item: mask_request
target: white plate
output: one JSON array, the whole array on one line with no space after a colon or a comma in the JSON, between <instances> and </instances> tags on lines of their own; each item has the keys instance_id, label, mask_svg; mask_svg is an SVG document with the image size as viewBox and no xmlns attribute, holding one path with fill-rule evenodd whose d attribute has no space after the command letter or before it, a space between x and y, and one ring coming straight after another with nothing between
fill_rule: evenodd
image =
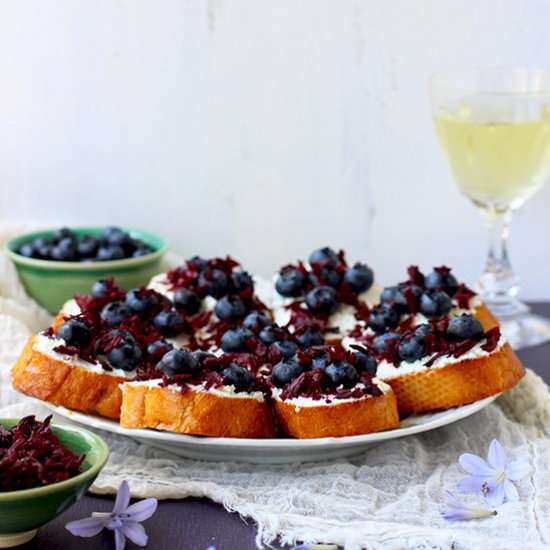
<instances>
[{"instance_id":1,"label":"white plate","mask_svg":"<svg viewBox=\"0 0 550 550\"><path fill-rule=\"evenodd\" d=\"M41 402L54 412L73 421L95 428L126 436L184 457L205 460L217 460L273 464L303 461L312 461L342 457L362 452L368 446L382 441L419 433L434 429L468 417L490 404L497 395L467 405L438 412L412 415L403 420L398 428L364 435L310 439L249 439L202 437L144 429L129 429L121 427L117 422L103 418L69 410L63 407Z\"/></svg>"}]
</instances>

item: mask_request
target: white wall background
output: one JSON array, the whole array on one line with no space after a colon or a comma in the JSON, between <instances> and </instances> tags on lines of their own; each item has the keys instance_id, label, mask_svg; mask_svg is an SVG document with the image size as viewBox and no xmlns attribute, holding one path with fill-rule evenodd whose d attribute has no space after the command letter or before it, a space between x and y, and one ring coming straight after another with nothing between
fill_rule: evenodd
<instances>
[{"instance_id":1,"label":"white wall background","mask_svg":"<svg viewBox=\"0 0 550 550\"><path fill-rule=\"evenodd\" d=\"M352 257L370 261L382 282L398 280L409 262L425 267L448 262L469 282L476 279L485 257L484 229L476 211L455 188L435 138L430 116L426 79L437 68L460 65L509 65L550 66L550 2L543 0L313 0L305 1L261 0L0 0L0 216L4 219L49 225L115 223L149 229L167 235L175 249L185 254L233 254L252 270L268 274L283 262L305 256L311 248L326 243L346 248ZM523 278L525 296L550 298L550 189L548 185L517 214L512 230L512 259Z\"/></svg>"}]
</instances>

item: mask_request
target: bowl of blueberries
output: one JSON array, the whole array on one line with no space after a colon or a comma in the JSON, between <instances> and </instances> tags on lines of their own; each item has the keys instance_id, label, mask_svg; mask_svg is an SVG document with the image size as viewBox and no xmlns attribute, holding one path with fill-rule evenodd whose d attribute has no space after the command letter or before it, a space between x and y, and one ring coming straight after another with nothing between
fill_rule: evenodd
<instances>
[{"instance_id":1,"label":"bowl of blueberries","mask_svg":"<svg viewBox=\"0 0 550 550\"><path fill-rule=\"evenodd\" d=\"M167 242L160 237L147 232L110 226L104 228L90 227L70 228L64 227L60 229L39 231L25 234L13 239L6 244L5 251L17 268L19 276L28 294L51 313L57 313L65 302L76 293L87 293L94 282L112 276L116 277L117 284L125 288L132 288L147 284L152 276L159 272L161 260L168 247Z\"/></svg>"}]
</instances>

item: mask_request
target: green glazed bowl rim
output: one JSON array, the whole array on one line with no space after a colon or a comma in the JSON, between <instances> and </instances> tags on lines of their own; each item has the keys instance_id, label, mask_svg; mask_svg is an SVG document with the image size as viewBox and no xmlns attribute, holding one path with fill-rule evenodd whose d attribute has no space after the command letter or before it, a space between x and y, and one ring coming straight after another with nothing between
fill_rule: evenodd
<instances>
[{"instance_id":1,"label":"green glazed bowl rim","mask_svg":"<svg viewBox=\"0 0 550 550\"><path fill-rule=\"evenodd\" d=\"M136 267L160 258L168 249L169 245L167 240L153 233L131 228L123 227L122 229L133 237L141 239L155 249L152 253L135 258L126 258L117 260L84 262L72 261L73 262L27 258L15 252L21 245L32 241L38 237L51 237L56 229L38 230L20 235L8 241L4 246L4 251L16 264L51 270L67 270L77 272L81 272L116 269L124 267ZM98 235L105 227L97 227L85 226L70 228L78 234L88 233Z\"/></svg>"},{"instance_id":2,"label":"green glazed bowl rim","mask_svg":"<svg viewBox=\"0 0 550 550\"><path fill-rule=\"evenodd\" d=\"M65 432L71 432L87 442L99 455L94 463L85 471L77 475L66 480L39 487L14 491L0 492L0 503L16 499L38 497L57 492L60 489L68 488L74 485L78 485L87 479L95 477L104 466L109 455L109 449L107 444L101 437L90 431L74 425L53 423L51 425L54 431ZM8 423L13 424L19 421L21 418L0 418L0 424Z\"/></svg>"}]
</instances>

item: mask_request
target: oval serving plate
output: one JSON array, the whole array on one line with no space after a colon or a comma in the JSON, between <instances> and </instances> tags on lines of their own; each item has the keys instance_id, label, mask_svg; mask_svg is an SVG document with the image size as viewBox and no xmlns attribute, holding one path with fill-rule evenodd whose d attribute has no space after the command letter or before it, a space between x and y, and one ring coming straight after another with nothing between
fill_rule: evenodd
<instances>
[{"instance_id":1,"label":"oval serving plate","mask_svg":"<svg viewBox=\"0 0 550 550\"><path fill-rule=\"evenodd\" d=\"M309 439L276 438L272 439L250 439L203 437L145 429L130 429L122 427L115 421L67 409L63 407L41 401L39 402L61 416L87 426L130 437L139 441L168 451L183 457L204 460L244 462L266 464L279 464L293 462L315 461L343 457L359 453L372 444L427 431L450 424L474 414L492 403L499 395L495 395L470 404L446 410L409 416L403 420L398 428L381 432L352 436Z\"/></svg>"}]
</instances>

